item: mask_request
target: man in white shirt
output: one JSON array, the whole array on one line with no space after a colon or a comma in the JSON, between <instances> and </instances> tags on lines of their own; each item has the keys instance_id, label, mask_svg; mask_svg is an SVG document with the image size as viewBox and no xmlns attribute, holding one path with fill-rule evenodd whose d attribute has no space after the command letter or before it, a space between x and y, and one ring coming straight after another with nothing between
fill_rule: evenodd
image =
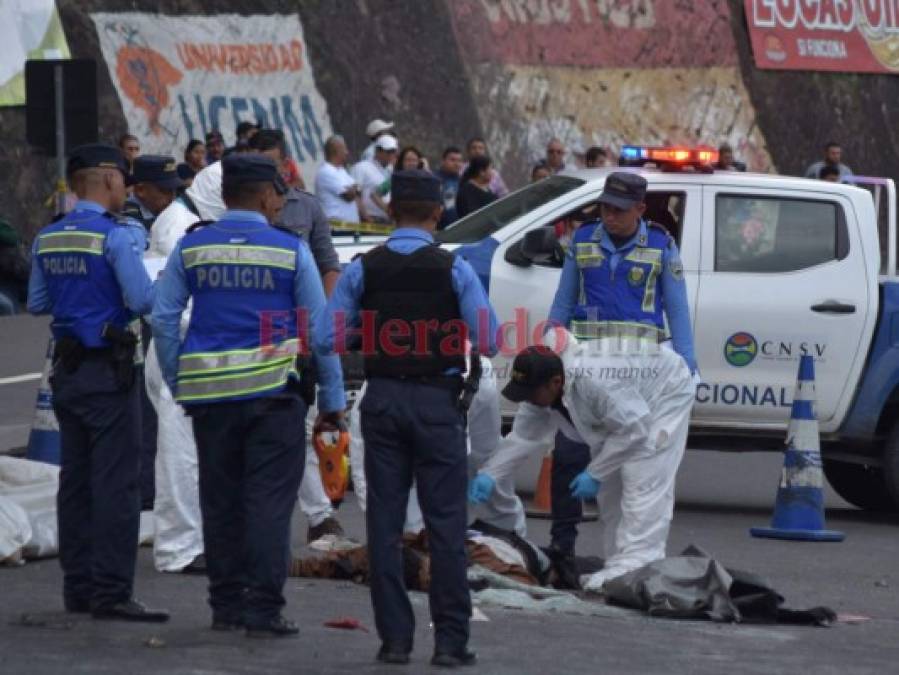
<instances>
[{"instance_id":1,"label":"man in white shirt","mask_svg":"<svg viewBox=\"0 0 899 675\"><path fill-rule=\"evenodd\" d=\"M315 179L315 192L328 219L351 223L360 223L360 199L361 193L357 184L346 169L346 161L349 153L344 138L336 134L327 140L324 147L326 161L320 167Z\"/></svg>"},{"instance_id":2,"label":"man in white shirt","mask_svg":"<svg viewBox=\"0 0 899 675\"><path fill-rule=\"evenodd\" d=\"M382 194L380 190L389 179L398 149L397 139L389 135L383 135L375 141L375 149L373 159L359 161L352 169L352 175L361 190L363 208L369 220L388 223L390 219L387 212L387 196L386 192Z\"/></svg>"},{"instance_id":3,"label":"man in white shirt","mask_svg":"<svg viewBox=\"0 0 899 675\"><path fill-rule=\"evenodd\" d=\"M371 143L367 146L361 155L360 160L369 160L374 157L376 141L385 134L390 135L396 138L396 134L392 131L394 127L394 123L385 121L381 119L374 119L366 127L366 135L371 139Z\"/></svg>"}]
</instances>

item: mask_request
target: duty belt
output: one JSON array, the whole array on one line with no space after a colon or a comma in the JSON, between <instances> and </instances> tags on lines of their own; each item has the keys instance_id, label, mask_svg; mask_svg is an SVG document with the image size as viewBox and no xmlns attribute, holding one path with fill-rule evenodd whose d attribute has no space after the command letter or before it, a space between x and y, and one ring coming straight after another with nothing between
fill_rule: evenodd
<instances>
[{"instance_id":1,"label":"duty belt","mask_svg":"<svg viewBox=\"0 0 899 675\"><path fill-rule=\"evenodd\" d=\"M658 343L665 341L667 337L663 330L653 325L634 322L573 320L570 325L574 336L581 339L619 338L633 338L652 341Z\"/></svg>"}]
</instances>

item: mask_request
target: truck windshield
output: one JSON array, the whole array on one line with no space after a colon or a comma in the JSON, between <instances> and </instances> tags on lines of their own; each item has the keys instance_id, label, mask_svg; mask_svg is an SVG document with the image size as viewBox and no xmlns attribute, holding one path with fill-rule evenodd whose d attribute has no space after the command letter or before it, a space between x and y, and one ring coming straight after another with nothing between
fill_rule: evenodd
<instances>
[{"instance_id":1,"label":"truck windshield","mask_svg":"<svg viewBox=\"0 0 899 675\"><path fill-rule=\"evenodd\" d=\"M435 233L435 240L445 243L475 243L491 235L518 217L530 212L566 193L584 185L584 180L568 176L553 176L521 189L457 221L444 230Z\"/></svg>"}]
</instances>

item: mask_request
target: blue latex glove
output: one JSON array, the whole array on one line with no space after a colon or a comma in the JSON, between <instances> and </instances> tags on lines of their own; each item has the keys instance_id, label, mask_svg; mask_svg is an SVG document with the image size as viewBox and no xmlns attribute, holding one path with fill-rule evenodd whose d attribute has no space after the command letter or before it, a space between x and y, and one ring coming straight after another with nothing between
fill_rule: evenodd
<instances>
[{"instance_id":1,"label":"blue latex glove","mask_svg":"<svg viewBox=\"0 0 899 675\"><path fill-rule=\"evenodd\" d=\"M471 503L476 504L482 504L488 501L495 487L495 480L490 476L486 474L478 474L470 483L468 493L468 498Z\"/></svg>"},{"instance_id":2,"label":"blue latex glove","mask_svg":"<svg viewBox=\"0 0 899 675\"><path fill-rule=\"evenodd\" d=\"M569 485L571 492L571 496L577 499L585 500L595 498L600 490L600 483L584 470L573 479Z\"/></svg>"}]
</instances>

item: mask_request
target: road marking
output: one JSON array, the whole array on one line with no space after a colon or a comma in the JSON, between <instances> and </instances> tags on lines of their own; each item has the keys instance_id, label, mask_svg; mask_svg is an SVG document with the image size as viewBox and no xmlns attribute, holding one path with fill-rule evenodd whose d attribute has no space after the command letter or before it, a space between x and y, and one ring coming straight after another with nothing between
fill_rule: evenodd
<instances>
[{"instance_id":1,"label":"road marking","mask_svg":"<svg viewBox=\"0 0 899 675\"><path fill-rule=\"evenodd\" d=\"M2 378L0 378L0 385L12 384L36 380L42 378L42 373L38 372L30 373Z\"/></svg>"}]
</instances>

